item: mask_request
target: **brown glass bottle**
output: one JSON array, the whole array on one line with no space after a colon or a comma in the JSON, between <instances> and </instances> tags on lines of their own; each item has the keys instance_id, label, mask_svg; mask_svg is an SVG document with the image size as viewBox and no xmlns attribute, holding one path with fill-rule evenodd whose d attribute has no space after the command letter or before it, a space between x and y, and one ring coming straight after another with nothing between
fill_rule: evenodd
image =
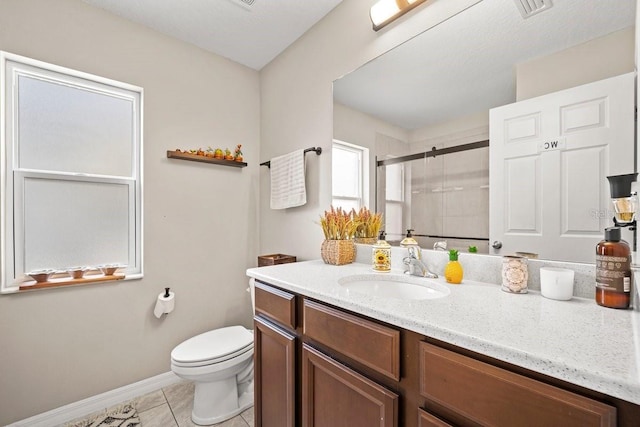
<instances>
[{"instance_id":1,"label":"brown glass bottle","mask_svg":"<svg viewBox=\"0 0 640 427\"><path fill-rule=\"evenodd\" d=\"M627 242L621 239L620 227L612 227L605 229L605 239L597 244L596 249L596 286L595 299L598 305L613 308L628 308L630 304L631 270L631 251Z\"/></svg>"}]
</instances>

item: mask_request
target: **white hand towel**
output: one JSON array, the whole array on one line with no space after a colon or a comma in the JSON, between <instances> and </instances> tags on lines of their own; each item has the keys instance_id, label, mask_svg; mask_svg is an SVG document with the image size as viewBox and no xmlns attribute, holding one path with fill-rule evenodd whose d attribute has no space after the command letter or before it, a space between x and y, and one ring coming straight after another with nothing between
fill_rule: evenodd
<instances>
[{"instance_id":1,"label":"white hand towel","mask_svg":"<svg viewBox=\"0 0 640 427\"><path fill-rule=\"evenodd\" d=\"M300 149L285 155L274 158L270 160L271 190L271 201L270 205L272 209L282 209L299 206L306 204L305 172L304 167L304 150Z\"/></svg>"}]
</instances>

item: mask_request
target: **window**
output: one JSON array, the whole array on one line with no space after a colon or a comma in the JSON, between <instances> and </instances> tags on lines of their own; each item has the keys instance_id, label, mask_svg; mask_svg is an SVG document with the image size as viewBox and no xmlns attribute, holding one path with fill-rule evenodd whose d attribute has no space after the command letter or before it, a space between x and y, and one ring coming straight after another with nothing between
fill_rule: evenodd
<instances>
[{"instance_id":1,"label":"window","mask_svg":"<svg viewBox=\"0 0 640 427\"><path fill-rule=\"evenodd\" d=\"M404 164L398 163L386 166L385 185L385 228L388 235L397 235L402 236L404 231L403 222L404 192Z\"/></svg>"},{"instance_id":2,"label":"window","mask_svg":"<svg viewBox=\"0 0 640 427\"><path fill-rule=\"evenodd\" d=\"M332 148L332 203L335 208L340 207L347 212L353 209L358 210L362 207L367 205L368 200L368 150L365 148L339 141L334 140Z\"/></svg>"},{"instance_id":3,"label":"window","mask_svg":"<svg viewBox=\"0 0 640 427\"><path fill-rule=\"evenodd\" d=\"M1 209L1 293L14 292L29 271L41 269L63 270L73 266L95 266L105 264L127 265L124 271L128 279L142 277L142 92L140 88L0 51L3 115L0 152L2 188Z\"/></svg>"}]
</instances>

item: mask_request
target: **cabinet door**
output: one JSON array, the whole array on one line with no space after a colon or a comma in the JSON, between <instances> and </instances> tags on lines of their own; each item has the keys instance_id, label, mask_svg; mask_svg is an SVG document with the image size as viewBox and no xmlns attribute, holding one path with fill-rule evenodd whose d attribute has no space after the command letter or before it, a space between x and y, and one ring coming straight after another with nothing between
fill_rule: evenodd
<instances>
[{"instance_id":1,"label":"cabinet door","mask_svg":"<svg viewBox=\"0 0 640 427\"><path fill-rule=\"evenodd\" d=\"M256 316L254 320L255 329L254 338L255 361L254 365L255 397L255 417L257 426L270 427L295 427L295 337L264 320Z\"/></svg>"},{"instance_id":2,"label":"cabinet door","mask_svg":"<svg viewBox=\"0 0 640 427\"><path fill-rule=\"evenodd\" d=\"M398 396L379 385L331 359L304 343L302 354L303 375L302 384L302 408L303 426L308 427L396 427L398 423Z\"/></svg>"}]
</instances>

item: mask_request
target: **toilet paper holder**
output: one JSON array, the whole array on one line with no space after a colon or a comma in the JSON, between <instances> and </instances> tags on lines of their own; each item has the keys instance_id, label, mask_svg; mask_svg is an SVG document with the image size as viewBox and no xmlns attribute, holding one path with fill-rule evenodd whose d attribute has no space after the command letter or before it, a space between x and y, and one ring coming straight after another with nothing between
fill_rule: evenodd
<instances>
[{"instance_id":1,"label":"toilet paper holder","mask_svg":"<svg viewBox=\"0 0 640 427\"><path fill-rule=\"evenodd\" d=\"M170 313L174 310L175 306L175 293L170 291L170 287L166 287L164 292L159 294L153 311L156 318L160 318L164 314Z\"/></svg>"}]
</instances>

